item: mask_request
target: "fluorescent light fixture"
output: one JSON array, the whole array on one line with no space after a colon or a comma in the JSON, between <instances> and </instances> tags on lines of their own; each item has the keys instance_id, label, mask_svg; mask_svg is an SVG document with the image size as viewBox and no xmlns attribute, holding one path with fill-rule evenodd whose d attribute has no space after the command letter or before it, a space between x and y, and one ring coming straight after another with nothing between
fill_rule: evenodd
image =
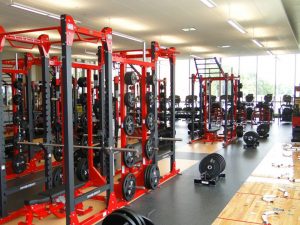
<instances>
[{"instance_id":1,"label":"fluorescent light fixture","mask_svg":"<svg viewBox=\"0 0 300 225\"><path fill-rule=\"evenodd\" d=\"M269 50L265 51L270 55L273 55L273 53Z\"/></svg>"},{"instance_id":2,"label":"fluorescent light fixture","mask_svg":"<svg viewBox=\"0 0 300 225\"><path fill-rule=\"evenodd\" d=\"M61 46L53 45L51 45L51 48L56 49L62 50L60 49L62 49Z\"/></svg>"},{"instance_id":3,"label":"fluorescent light fixture","mask_svg":"<svg viewBox=\"0 0 300 225\"><path fill-rule=\"evenodd\" d=\"M213 8L217 6L215 2L211 0L202 0L200 1L208 7L211 8Z\"/></svg>"},{"instance_id":4,"label":"fluorescent light fixture","mask_svg":"<svg viewBox=\"0 0 300 225\"><path fill-rule=\"evenodd\" d=\"M232 46L228 45L223 45L219 46L216 47L220 48L230 48Z\"/></svg>"},{"instance_id":5,"label":"fluorescent light fixture","mask_svg":"<svg viewBox=\"0 0 300 225\"><path fill-rule=\"evenodd\" d=\"M146 42L144 40L137 38L136 38L132 36L127 35L116 31L112 31L112 33L113 35L127 39L138 42L142 43Z\"/></svg>"},{"instance_id":6,"label":"fluorescent light fixture","mask_svg":"<svg viewBox=\"0 0 300 225\"><path fill-rule=\"evenodd\" d=\"M182 30L186 32L195 31L196 31L196 28L192 27L190 28L183 28Z\"/></svg>"},{"instance_id":7,"label":"fluorescent light fixture","mask_svg":"<svg viewBox=\"0 0 300 225\"><path fill-rule=\"evenodd\" d=\"M237 22L231 19L230 18L227 22L233 27L239 31L240 32L244 34L248 32Z\"/></svg>"},{"instance_id":8,"label":"fluorescent light fixture","mask_svg":"<svg viewBox=\"0 0 300 225\"><path fill-rule=\"evenodd\" d=\"M9 5L13 7L27 11L41 15L56 19L60 20L60 15L56 14L46 11L39 9L26 5L14 2L13 0ZM76 20L75 21L74 19L75 23L81 23L80 21Z\"/></svg>"},{"instance_id":9,"label":"fluorescent light fixture","mask_svg":"<svg viewBox=\"0 0 300 225\"><path fill-rule=\"evenodd\" d=\"M201 58L201 57L194 55L190 55L190 57L197 58Z\"/></svg>"},{"instance_id":10,"label":"fluorescent light fixture","mask_svg":"<svg viewBox=\"0 0 300 225\"><path fill-rule=\"evenodd\" d=\"M255 39L252 39L253 43L254 43L259 47L261 48L264 47L262 43L261 43Z\"/></svg>"}]
</instances>

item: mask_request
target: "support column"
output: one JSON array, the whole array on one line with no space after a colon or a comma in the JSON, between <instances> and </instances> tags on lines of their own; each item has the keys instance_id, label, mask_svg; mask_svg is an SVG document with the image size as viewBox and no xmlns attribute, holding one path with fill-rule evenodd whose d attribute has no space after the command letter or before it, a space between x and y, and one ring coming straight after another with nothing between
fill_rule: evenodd
<instances>
[{"instance_id":1,"label":"support column","mask_svg":"<svg viewBox=\"0 0 300 225\"><path fill-rule=\"evenodd\" d=\"M70 34L67 34L68 30L67 25L69 25L67 21L67 15L61 15L61 31L62 53L62 95L63 115L64 119L63 124L63 131L64 135L63 139L64 149L64 163L65 185L66 207L66 224L72 224L72 217L75 213L74 188L74 164L73 151L74 147L73 138L73 129L72 94L72 75L71 70L72 66L71 51L71 47L72 43L70 43Z\"/></svg>"}]
</instances>

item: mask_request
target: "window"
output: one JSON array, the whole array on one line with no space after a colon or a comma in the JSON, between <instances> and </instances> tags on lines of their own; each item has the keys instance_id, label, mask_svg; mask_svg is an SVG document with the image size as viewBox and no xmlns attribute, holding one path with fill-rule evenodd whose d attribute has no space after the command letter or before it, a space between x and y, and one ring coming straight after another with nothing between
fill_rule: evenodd
<instances>
[{"instance_id":1,"label":"window","mask_svg":"<svg viewBox=\"0 0 300 225\"><path fill-rule=\"evenodd\" d=\"M260 56L258 57L257 80L257 101L263 101L265 95L270 94L272 94L274 99L275 95L275 72L276 74L275 67L275 57L273 56Z\"/></svg>"},{"instance_id":2,"label":"window","mask_svg":"<svg viewBox=\"0 0 300 225\"><path fill-rule=\"evenodd\" d=\"M243 88L242 90L245 96L248 94L253 94L255 98L256 94L256 83L257 63L257 58L258 57L254 56L247 57L249 56L245 57L240 57L240 71L241 83L243 84Z\"/></svg>"},{"instance_id":3,"label":"window","mask_svg":"<svg viewBox=\"0 0 300 225\"><path fill-rule=\"evenodd\" d=\"M276 101L280 101L281 100L283 95L287 94L289 95L293 95L294 90L295 78L295 55L279 55L281 56L277 56L277 63L276 67L277 71L276 76Z\"/></svg>"},{"instance_id":4,"label":"window","mask_svg":"<svg viewBox=\"0 0 300 225\"><path fill-rule=\"evenodd\" d=\"M231 57L227 58L222 58L221 63L223 70L225 73L229 73L229 74L233 73L234 75L238 75L239 73L239 57Z\"/></svg>"}]
</instances>

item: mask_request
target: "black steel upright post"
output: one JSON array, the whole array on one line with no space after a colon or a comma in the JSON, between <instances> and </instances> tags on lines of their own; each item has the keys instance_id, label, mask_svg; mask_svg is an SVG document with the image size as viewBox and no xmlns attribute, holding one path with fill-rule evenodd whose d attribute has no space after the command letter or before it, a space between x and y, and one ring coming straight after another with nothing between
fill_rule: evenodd
<instances>
[{"instance_id":1,"label":"black steel upright post","mask_svg":"<svg viewBox=\"0 0 300 225\"><path fill-rule=\"evenodd\" d=\"M224 130L224 141L226 144L227 138L227 130L228 126L227 128L228 120L228 74L225 74L225 109L224 113L225 115Z\"/></svg>"},{"instance_id":2,"label":"black steel upright post","mask_svg":"<svg viewBox=\"0 0 300 225\"><path fill-rule=\"evenodd\" d=\"M66 15L61 15L61 31L62 53L62 93L63 97L62 100L64 121L63 125L64 133L63 141L64 143L64 169L65 177L66 215L66 224L71 224L71 217L73 214L75 209L74 192L74 170L73 147L73 124L72 117L72 77L71 70L72 66L71 55L71 45L67 43L67 26Z\"/></svg>"},{"instance_id":3,"label":"black steel upright post","mask_svg":"<svg viewBox=\"0 0 300 225\"><path fill-rule=\"evenodd\" d=\"M100 143L101 147L106 147L104 146L105 134L105 92L104 87L105 79L105 75L103 70L105 67L98 72L99 76L98 96L99 102L100 100L99 120L99 131L98 135L100 139ZM100 151L100 170L102 173L102 175L106 176L106 174L107 170L105 169L106 161L106 155L105 151ZM102 61L102 46L99 46L98 49L98 65L100 65Z\"/></svg>"},{"instance_id":4,"label":"black steel upright post","mask_svg":"<svg viewBox=\"0 0 300 225\"><path fill-rule=\"evenodd\" d=\"M231 104L231 115L230 115L231 117L230 126L233 126L234 122L234 108L235 110L234 104L235 92L234 88L235 90L234 83L234 77L232 77L231 84L231 100L230 98Z\"/></svg>"},{"instance_id":5,"label":"black steel upright post","mask_svg":"<svg viewBox=\"0 0 300 225\"><path fill-rule=\"evenodd\" d=\"M33 111L32 92L32 72L31 67L29 70L28 68L26 79L26 96L27 102L26 100L27 116L27 128L26 137L27 141L32 142L34 134L33 119ZM34 154L35 152L33 147L29 145L28 147L28 151L29 159L30 161L34 156ZM28 57L26 53L25 55L25 68L29 67L28 66Z\"/></svg>"},{"instance_id":6,"label":"black steel upright post","mask_svg":"<svg viewBox=\"0 0 300 225\"><path fill-rule=\"evenodd\" d=\"M105 94L105 102L104 100L105 106L104 110L105 114L105 135L104 146L110 148L108 147L113 147L114 142L112 124L113 123L112 102L112 53L109 45L106 41L102 43L104 50L104 57L105 63L103 66L102 70L104 73L104 87L103 91ZM106 168L107 174L106 178L109 185L108 196L114 191L114 180L113 176L114 162L114 155L112 151L109 151L107 155L106 164L107 162Z\"/></svg>"},{"instance_id":7,"label":"black steel upright post","mask_svg":"<svg viewBox=\"0 0 300 225\"><path fill-rule=\"evenodd\" d=\"M175 138L176 133L175 128L175 62L176 64L174 55L169 59L170 63L170 104L170 124L172 131L172 138ZM172 153L171 158L171 164L170 162L171 169L172 171L173 165L175 162L175 142L172 142L171 145L171 149Z\"/></svg>"},{"instance_id":8,"label":"black steel upright post","mask_svg":"<svg viewBox=\"0 0 300 225\"><path fill-rule=\"evenodd\" d=\"M151 42L151 59L152 63L155 63L155 67L153 68L152 69L152 76L156 78L157 78L157 65L158 61L156 61L156 42ZM158 120L157 103L157 79L155 79L154 84L153 86L152 84L152 92L154 96L155 101L154 102L153 110L154 116L154 121L159 121ZM153 135L154 141L153 146L156 150L157 149L159 145L158 134L158 126L157 122L155 122L154 125L154 130ZM158 153L159 152L155 151L156 152L153 159L153 163L155 163L155 165L158 161Z\"/></svg>"},{"instance_id":9,"label":"black steel upright post","mask_svg":"<svg viewBox=\"0 0 300 225\"><path fill-rule=\"evenodd\" d=\"M4 95L0 94L0 168L0 217L4 217L8 215L7 210L7 206L6 208L7 203L6 188L7 188L6 183L6 170L5 151L5 144L4 131L3 112L4 107L3 106L3 96ZM2 91L2 57L3 53L1 51L0 53L0 91Z\"/></svg>"},{"instance_id":10,"label":"black steel upright post","mask_svg":"<svg viewBox=\"0 0 300 225\"><path fill-rule=\"evenodd\" d=\"M206 110L204 106L203 105L203 89L202 76L199 76L199 103L200 112L199 113L200 132L202 135L202 130L204 129L203 126L205 124L203 120L203 116L204 110Z\"/></svg>"},{"instance_id":11,"label":"black steel upright post","mask_svg":"<svg viewBox=\"0 0 300 225\"><path fill-rule=\"evenodd\" d=\"M44 122L43 126L44 130L43 138L45 143L50 143L51 141L52 134L51 129L51 112L50 108L51 104L50 91L50 85L49 60L49 56L42 55L41 59L42 63L42 83L43 89L42 96L43 114ZM46 152L48 155L48 157L45 157L45 167L48 167L45 169L46 189L47 190L52 188L52 162L51 164L52 157L50 157L52 151L52 147L46 146L45 148Z\"/></svg>"},{"instance_id":12,"label":"black steel upright post","mask_svg":"<svg viewBox=\"0 0 300 225\"><path fill-rule=\"evenodd\" d=\"M195 75L192 75L191 79L192 99L192 104L191 119L191 135L190 133L191 137L191 140L194 140L195 136L194 134L195 130L195 109L194 98L195 94L194 90L195 86L195 82L196 80L194 78Z\"/></svg>"}]
</instances>

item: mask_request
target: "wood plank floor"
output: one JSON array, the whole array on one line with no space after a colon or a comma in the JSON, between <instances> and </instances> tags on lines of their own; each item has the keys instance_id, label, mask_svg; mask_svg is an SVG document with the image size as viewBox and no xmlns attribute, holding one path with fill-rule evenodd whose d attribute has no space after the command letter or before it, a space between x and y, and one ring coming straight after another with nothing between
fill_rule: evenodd
<instances>
[{"instance_id":1,"label":"wood plank floor","mask_svg":"<svg viewBox=\"0 0 300 225\"><path fill-rule=\"evenodd\" d=\"M274 211L279 214L269 216L268 219L269 223L273 225L296 225L300 224L300 154L298 147L284 149L283 145L278 144L274 146L264 159L254 171L252 174L233 197L218 217L213 223L213 225L258 224L263 224L262 215L267 211ZM273 202L267 202L262 199L267 195L275 196ZM282 190L287 191L288 195L286 198Z\"/></svg>"}]
</instances>

